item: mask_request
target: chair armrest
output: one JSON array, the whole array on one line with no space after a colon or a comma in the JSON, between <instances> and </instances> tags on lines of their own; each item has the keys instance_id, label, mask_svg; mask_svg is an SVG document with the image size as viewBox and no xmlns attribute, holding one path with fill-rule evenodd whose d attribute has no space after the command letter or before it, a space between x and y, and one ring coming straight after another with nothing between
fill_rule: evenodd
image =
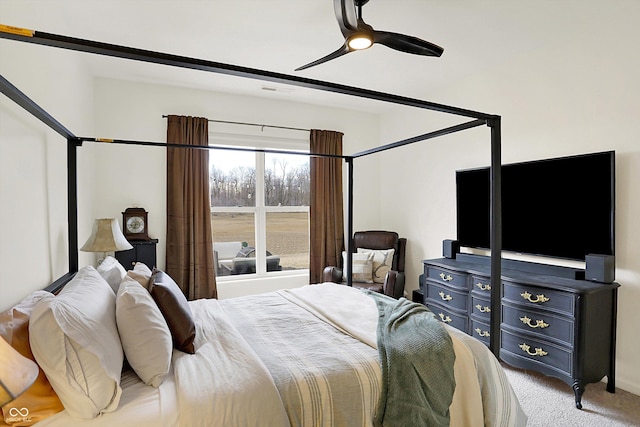
<instances>
[{"instance_id":1,"label":"chair armrest","mask_svg":"<svg viewBox=\"0 0 640 427\"><path fill-rule=\"evenodd\" d=\"M403 296L405 283L405 276L404 272L400 272L393 270L389 270L386 275L383 286L383 293L388 296L398 299Z\"/></svg>"},{"instance_id":2,"label":"chair armrest","mask_svg":"<svg viewBox=\"0 0 640 427\"><path fill-rule=\"evenodd\" d=\"M328 266L324 268L323 273L323 282L328 282L341 283L343 274L342 275L342 270L334 266Z\"/></svg>"}]
</instances>

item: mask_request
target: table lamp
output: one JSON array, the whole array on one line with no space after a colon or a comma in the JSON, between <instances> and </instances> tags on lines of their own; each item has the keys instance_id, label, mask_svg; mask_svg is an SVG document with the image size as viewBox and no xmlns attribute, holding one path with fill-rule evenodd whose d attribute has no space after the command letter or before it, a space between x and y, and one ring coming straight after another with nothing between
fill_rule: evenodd
<instances>
[{"instance_id":1,"label":"table lamp","mask_svg":"<svg viewBox=\"0 0 640 427\"><path fill-rule=\"evenodd\" d=\"M38 376L39 369L36 363L20 354L2 338L0 338L0 407L10 402L15 399L32 385Z\"/></svg>"},{"instance_id":2,"label":"table lamp","mask_svg":"<svg viewBox=\"0 0 640 427\"><path fill-rule=\"evenodd\" d=\"M92 233L80 250L87 252L103 252L102 259L97 260L99 264L105 258L107 252L112 252L132 249L133 247L125 238L116 219L112 218L104 218L100 219L95 219L93 226Z\"/></svg>"}]
</instances>

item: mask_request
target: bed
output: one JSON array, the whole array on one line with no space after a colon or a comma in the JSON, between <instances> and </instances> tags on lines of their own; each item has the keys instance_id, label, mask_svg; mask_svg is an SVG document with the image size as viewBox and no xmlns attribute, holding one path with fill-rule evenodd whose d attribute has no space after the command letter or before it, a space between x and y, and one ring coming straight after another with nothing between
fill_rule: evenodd
<instances>
[{"instance_id":1,"label":"bed","mask_svg":"<svg viewBox=\"0 0 640 427\"><path fill-rule=\"evenodd\" d=\"M441 323L422 305L334 283L325 283L225 300L207 299L186 302L173 280L160 270L152 272L141 263L128 273L112 258L105 259L109 267L83 267L57 297L40 290L18 310L30 314L29 339L34 357L66 409L35 423L38 427L77 426L335 426L424 425L481 426L524 426L527 420L497 360L483 344L471 337ZM410 347L408 364L380 348L392 347L380 337L401 337L403 323ZM446 345L440 345L415 327L431 328L445 337ZM410 388L414 377L419 385L418 393ZM421 363L428 360L430 366L424 370ZM403 321L387 322L392 316ZM191 327L182 316L192 319ZM445 373L452 375L450 385Z\"/></svg>"}]
</instances>

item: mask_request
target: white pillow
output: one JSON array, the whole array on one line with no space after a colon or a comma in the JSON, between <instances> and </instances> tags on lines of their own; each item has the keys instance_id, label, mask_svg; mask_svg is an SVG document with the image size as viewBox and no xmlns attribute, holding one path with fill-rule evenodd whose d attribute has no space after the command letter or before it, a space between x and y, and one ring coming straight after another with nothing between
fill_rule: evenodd
<instances>
[{"instance_id":1,"label":"white pillow","mask_svg":"<svg viewBox=\"0 0 640 427\"><path fill-rule=\"evenodd\" d=\"M111 287L116 294L120 284L126 273L125 268L121 265L117 259L111 256L107 256L101 263L97 268L98 273L104 278Z\"/></svg>"},{"instance_id":2,"label":"white pillow","mask_svg":"<svg viewBox=\"0 0 640 427\"><path fill-rule=\"evenodd\" d=\"M377 250L362 248L358 248L357 251L359 253L373 253L373 281L376 283L384 283L384 280L388 271L390 271L392 266L395 249Z\"/></svg>"},{"instance_id":3,"label":"white pillow","mask_svg":"<svg viewBox=\"0 0 640 427\"><path fill-rule=\"evenodd\" d=\"M149 283L152 273L152 272L144 263L138 262L134 264L134 268L126 272L126 275L130 278L134 279L147 290L149 289Z\"/></svg>"},{"instance_id":4,"label":"white pillow","mask_svg":"<svg viewBox=\"0 0 640 427\"><path fill-rule=\"evenodd\" d=\"M136 262L132 271L139 274L143 275L147 280L151 278L152 272L147 265L141 262Z\"/></svg>"},{"instance_id":5,"label":"white pillow","mask_svg":"<svg viewBox=\"0 0 640 427\"><path fill-rule=\"evenodd\" d=\"M36 305L31 315L29 328L31 349L38 363L43 370L64 406L71 416L84 419L94 418L100 414L115 411L121 398L120 378L124 358L115 318L115 295L109 285L92 266L80 270L58 295L44 298Z\"/></svg>"},{"instance_id":6,"label":"white pillow","mask_svg":"<svg viewBox=\"0 0 640 427\"><path fill-rule=\"evenodd\" d=\"M354 252L352 259L353 269L352 280L356 282L374 283L372 275L373 267L373 253L359 254ZM347 266L346 251L342 251L343 261L343 266L345 266L345 273L342 277L347 277L348 273L346 268Z\"/></svg>"},{"instance_id":7,"label":"white pillow","mask_svg":"<svg viewBox=\"0 0 640 427\"><path fill-rule=\"evenodd\" d=\"M130 277L130 271L120 285L116 298L116 319L124 352L130 365L145 384L157 387L162 383L170 368L173 347L171 334L168 326L160 310L147 290L135 278Z\"/></svg>"}]
</instances>

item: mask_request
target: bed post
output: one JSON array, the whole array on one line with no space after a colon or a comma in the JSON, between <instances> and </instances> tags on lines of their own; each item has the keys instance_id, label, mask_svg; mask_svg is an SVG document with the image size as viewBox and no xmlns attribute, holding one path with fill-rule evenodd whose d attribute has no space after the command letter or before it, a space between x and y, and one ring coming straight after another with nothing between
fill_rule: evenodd
<instances>
[{"instance_id":1,"label":"bed post","mask_svg":"<svg viewBox=\"0 0 640 427\"><path fill-rule=\"evenodd\" d=\"M74 273L79 270L78 249L78 224L77 203L78 199L77 194L77 147L81 146L82 142L79 138L67 138L67 203L68 225L68 250L69 272Z\"/></svg>"},{"instance_id":2,"label":"bed post","mask_svg":"<svg viewBox=\"0 0 640 427\"><path fill-rule=\"evenodd\" d=\"M345 272L352 272L352 266L353 252L352 254L353 244L353 157L347 157L346 160L348 168L348 178L347 217L347 241L346 254L347 252L346 260L346 264L343 268ZM352 274L347 274L347 285L352 287Z\"/></svg>"},{"instance_id":3,"label":"bed post","mask_svg":"<svg viewBox=\"0 0 640 427\"><path fill-rule=\"evenodd\" d=\"M491 185L490 192L491 196L490 205L491 237L490 235L491 257L490 271L491 281L491 303L490 324L492 333L490 337L490 349L498 359L499 358L500 344L501 300L501 267L502 233L501 188L501 120L500 116L495 116L487 120L487 124L491 129L491 174L490 181Z\"/></svg>"}]
</instances>

